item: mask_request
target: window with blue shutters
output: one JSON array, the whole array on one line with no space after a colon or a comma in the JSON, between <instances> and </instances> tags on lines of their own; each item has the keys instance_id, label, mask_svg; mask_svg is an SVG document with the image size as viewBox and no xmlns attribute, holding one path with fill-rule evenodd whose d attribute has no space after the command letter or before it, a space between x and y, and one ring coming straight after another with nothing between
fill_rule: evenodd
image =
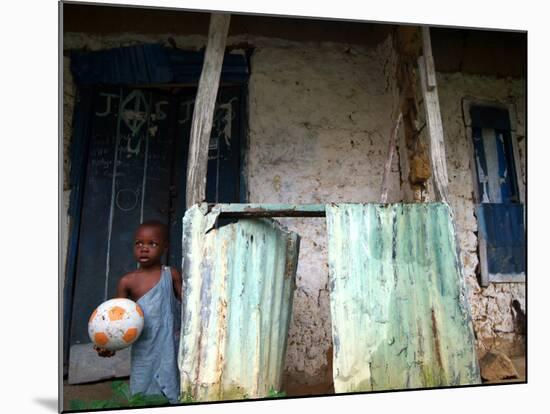
<instances>
[{"instance_id":1,"label":"window with blue shutters","mask_svg":"<svg viewBox=\"0 0 550 414\"><path fill-rule=\"evenodd\" d=\"M469 108L471 136L473 143L473 158L477 189L476 215L478 220L479 252L482 286L494 282L523 282L525 278L526 260L525 245L524 206L521 202L520 191L517 175L517 161L514 155L514 140L509 114L506 109L488 106L474 105Z\"/></svg>"}]
</instances>

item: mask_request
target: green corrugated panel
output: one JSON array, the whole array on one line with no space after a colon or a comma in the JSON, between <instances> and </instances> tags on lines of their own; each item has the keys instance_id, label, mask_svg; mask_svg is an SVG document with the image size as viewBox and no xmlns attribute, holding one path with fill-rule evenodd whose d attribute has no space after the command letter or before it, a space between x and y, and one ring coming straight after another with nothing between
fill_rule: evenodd
<instances>
[{"instance_id":1,"label":"green corrugated panel","mask_svg":"<svg viewBox=\"0 0 550 414\"><path fill-rule=\"evenodd\" d=\"M288 329L291 313L299 246L298 234L286 231L274 221L263 219L246 219L215 229L214 225L219 213L219 208L207 213L207 206L189 208L183 220L183 265L184 287L182 307L182 331L179 356L182 395L197 401L208 401L266 397L270 388L280 391Z\"/></svg>"},{"instance_id":2,"label":"green corrugated panel","mask_svg":"<svg viewBox=\"0 0 550 414\"><path fill-rule=\"evenodd\" d=\"M334 349L333 371L335 392L349 392L445 386L480 383L479 369L476 356L473 329L457 254L454 231L449 206L441 203L424 204L336 204L326 206L329 254L330 295Z\"/></svg>"}]
</instances>

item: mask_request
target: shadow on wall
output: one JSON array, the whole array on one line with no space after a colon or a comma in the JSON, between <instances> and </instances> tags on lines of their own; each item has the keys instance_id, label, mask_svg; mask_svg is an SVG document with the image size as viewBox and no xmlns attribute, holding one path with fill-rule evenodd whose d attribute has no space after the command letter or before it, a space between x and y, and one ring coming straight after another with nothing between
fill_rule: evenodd
<instances>
[{"instance_id":1,"label":"shadow on wall","mask_svg":"<svg viewBox=\"0 0 550 414\"><path fill-rule=\"evenodd\" d=\"M522 348L525 352L525 344L526 332L527 320L526 315L521 308L521 304L517 300L513 300L511 304L514 323L515 331L519 337L521 342Z\"/></svg>"}]
</instances>

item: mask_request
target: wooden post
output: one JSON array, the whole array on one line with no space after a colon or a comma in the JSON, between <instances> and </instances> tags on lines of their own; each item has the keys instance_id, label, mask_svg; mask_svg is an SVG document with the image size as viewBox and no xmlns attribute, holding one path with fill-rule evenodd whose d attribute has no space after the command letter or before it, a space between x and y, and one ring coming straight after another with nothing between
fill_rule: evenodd
<instances>
[{"instance_id":1,"label":"wooden post","mask_svg":"<svg viewBox=\"0 0 550 414\"><path fill-rule=\"evenodd\" d=\"M211 133L215 106L224 55L226 41L230 20L230 14L212 13L210 19L208 40L194 108L191 129L188 160L186 192L186 208L205 200L209 140Z\"/></svg>"},{"instance_id":2,"label":"wooden post","mask_svg":"<svg viewBox=\"0 0 550 414\"><path fill-rule=\"evenodd\" d=\"M444 202L448 202L448 177L444 141L444 137L438 96L433 58L431 55L431 45L429 28L424 27L423 32L424 56L418 57L418 62L426 120L430 146L430 156L433 174L435 191L437 199ZM434 86L430 90L430 84Z\"/></svg>"},{"instance_id":3,"label":"wooden post","mask_svg":"<svg viewBox=\"0 0 550 414\"><path fill-rule=\"evenodd\" d=\"M387 157L384 170L381 191L381 196L380 203L387 203L388 187L389 183L388 183L391 167L393 156L395 152L397 136L399 129L400 124L403 116L401 112L400 112L390 137L388 150Z\"/></svg>"},{"instance_id":4,"label":"wooden post","mask_svg":"<svg viewBox=\"0 0 550 414\"><path fill-rule=\"evenodd\" d=\"M426 72L427 89L430 91L435 90L436 86L435 68L433 58L431 43L430 31L428 26L423 26L422 31L423 53L427 71Z\"/></svg>"}]
</instances>

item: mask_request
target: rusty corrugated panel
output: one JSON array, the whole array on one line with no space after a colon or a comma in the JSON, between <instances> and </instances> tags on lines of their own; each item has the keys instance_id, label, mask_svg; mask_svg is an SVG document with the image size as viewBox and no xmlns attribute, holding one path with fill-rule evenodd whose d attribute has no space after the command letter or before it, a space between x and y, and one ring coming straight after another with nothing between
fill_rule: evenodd
<instances>
[{"instance_id":1,"label":"rusty corrugated panel","mask_svg":"<svg viewBox=\"0 0 550 414\"><path fill-rule=\"evenodd\" d=\"M329 262L330 294L334 351L333 369L335 392L348 392L430 387L480 383L472 324L457 255L455 236L449 206L441 203L425 204L349 204L327 205L326 211L329 242Z\"/></svg>"},{"instance_id":2,"label":"rusty corrugated panel","mask_svg":"<svg viewBox=\"0 0 550 414\"><path fill-rule=\"evenodd\" d=\"M179 357L182 397L190 397L196 401L208 401L266 397L270 388L280 391L288 329L291 312L299 245L299 238L297 234L284 230L277 222L265 219L244 219L217 229L213 227L219 214L219 207L207 214L207 204L190 208L183 219L183 266L184 288L182 312L182 330Z\"/></svg>"}]
</instances>

